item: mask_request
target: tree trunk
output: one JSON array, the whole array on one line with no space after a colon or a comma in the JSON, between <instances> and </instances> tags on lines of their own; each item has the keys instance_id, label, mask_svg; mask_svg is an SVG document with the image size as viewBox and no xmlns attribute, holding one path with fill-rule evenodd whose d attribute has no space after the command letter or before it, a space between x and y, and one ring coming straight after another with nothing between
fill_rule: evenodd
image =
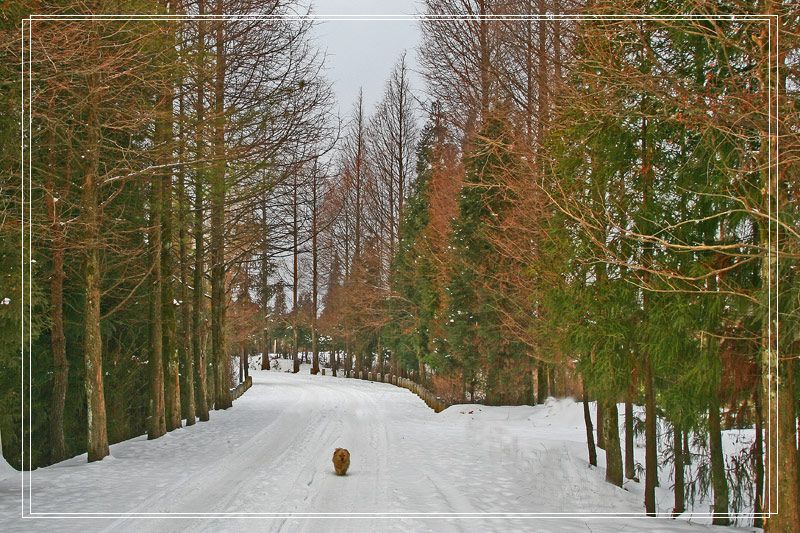
<instances>
[{"instance_id":1,"label":"tree trunk","mask_svg":"<svg viewBox=\"0 0 800 533\"><path fill-rule=\"evenodd\" d=\"M684 464L688 466L692 463L692 457L690 449L689 444L688 432L684 431L682 436L683 438L683 444L682 448L684 452Z\"/></svg>"},{"instance_id":2,"label":"tree trunk","mask_svg":"<svg viewBox=\"0 0 800 533\"><path fill-rule=\"evenodd\" d=\"M618 423L618 410L616 401L613 400L604 402L604 408L603 431L605 444L606 458L606 481L621 487L623 482L623 470Z\"/></svg>"},{"instance_id":3,"label":"tree trunk","mask_svg":"<svg viewBox=\"0 0 800 533\"><path fill-rule=\"evenodd\" d=\"M354 370L357 374L363 371L363 356L361 353L357 352L353 355L354 361Z\"/></svg>"},{"instance_id":4,"label":"tree trunk","mask_svg":"<svg viewBox=\"0 0 800 533\"><path fill-rule=\"evenodd\" d=\"M763 527L763 519L760 515L763 511L764 458L763 435L763 408L761 400L761 389L762 379L759 368L756 383L753 393L754 399L755 421L755 435L754 448L755 458L754 473L755 477L754 514L753 527Z\"/></svg>"},{"instance_id":5,"label":"tree trunk","mask_svg":"<svg viewBox=\"0 0 800 533\"><path fill-rule=\"evenodd\" d=\"M238 383L240 384L244 381L245 377L245 369L244 365L245 355L245 347L243 342L240 347L239 364L239 370Z\"/></svg>"},{"instance_id":6,"label":"tree trunk","mask_svg":"<svg viewBox=\"0 0 800 533\"><path fill-rule=\"evenodd\" d=\"M293 227L293 297L292 320L292 338L293 372L298 373L300 369L299 355L298 350L299 337L298 333L299 322L298 305L299 259L298 236L298 186L296 174L293 174L293 193L292 201L293 217L292 221Z\"/></svg>"},{"instance_id":7,"label":"tree trunk","mask_svg":"<svg viewBox=\"0 0 800 533\"><path fill-rule=\"evenodd\" d=\"M396 351L392 351L390 360L391 364L391 369L390 371L392 375L398 376L400 373L399 359Z\"/></svg>"},{"instance_id":8,"label":"tree trunk","mask_svg":"<svg viewBox=\"0 0 800 533\"><path fill-rule=\"evenodd\" d=\"M314 168L312 198L312 225L311 229L312 245L312 300L311 329L312 351L312 363L311 374L315 375L320 372L319 363L318 337L317 326L318 294L318 277L317 220L317 212L318 208L317 204L318 184L316 162Z\"/></svg>"},{"instance_id":9,"label":"tree trunk","mask_svg":"<svg viewBox=\"0 0 800 533\"><path fill-rule=\"evenodd\" d=\"M179 365L178 351L176 345L176 321L173 285L172 234L173 226L172 222L173 206L172 198L173 192L171 171L165 171L161 180L163 205L161 217L162 224L161 245L161 266L162 344L165 384L165 400L166 424L167 432L182 427L181 418ZM172 123L171 118L172 96L171 92L165 99L164 115L169 114L170 119L165 118L164 131L166 146L162 147L167 153L164 157L171 159L169 146L172 139Z\"/></svg>"},{"instance_id":10,"label":"tree trunk","mask_svg":"<svg viewBox=\"0 0 800 533\"><path fill-rule=\"evenodd\" d=\"M679 427L674 426L673 446L674 464L674 501L673 516L677 516L681 514L685 511L685 493L684 470L684 451L682 445L682 432Z\"/></svg>"},{"instance_id":11,"label":"tree trunk","mask_svg":"<svg viewBox=\"0 0 800 533\"><path fill-rule=\"evenodd\" d=\"M487 405L499 405L501 404L498 392L497 365L490 362L486 371L485 401Z\"/></svg>"},{"instance_id":12,"label":"tree trunk","mask_svg":"<svg viewBox=\"0 0 800 533\"><path fill-rule=\"evenodd\" d=\"M379 332L377 336L376 359L376 373L383 375L385 371L384 370L383 348L381 342L381 337Z\"/></svg>"},{"instance_id":13,"label":"tree trunk","mask_svg":"<svg viewBox=\"0 0 800 533\"><path fill-rule=\"evenodd\" d=\"M597 443L597 448L605 449L604 421L605 419L604 402L602 402L598 399L596 402Z\"/></svg>"},{"instance_id":14,"label":"tree trunk","mask_svg":"<svg viewBox=\"0 0 800 533\"><path fill-rule=\"evenodd\" d=\"M628 479L636 479L634 455L634 420L632 400L631 400L630 394L626 397L625 404L625 477Z\"/></svg>"},{"instance_id":15,"label":"tree trunk","mask_svg":"<svg viewBox=\"0 0 800 533\"><path fill-rule=\"evenodd\" d=\"M352 358L350 354L350 344L349 335L345 332L344 358L344 369L346 373L346 376L349 376L352 369Z\"/></svg>"},{"instance_id":16,"label":"tree trunk","mask_svg":"<svg viewBox=\"0 0 800 533\"><path fill-rule=\"evenodd\" d=\"M420 351L419 346L417 350L418 369L419 375L418 382L422 385L424 385L426 381L426 376L424 363ZM473 397L474 400L474 394Z\"/></svg>"},{"instance_id":17,"label":"tree trunk","mask_svg":"<svg viewBox=\"0 0 800 533\"><path fill-rule=\"evenodd\" d=\"M181 427L181 415L178 353L175 341L176 333L176 321L173 290L171 281L172 275L172 262L170 258L171 223L164 222L162 228L161 277L162 333L162 348L165 384L165 402L166 424L167 432ZM167 200L162 211L162 220L164 221L170 218L171 202ZM162 183L171 180L171 176L164 176ZM172 195L166 189L164 195Z\"/></svg>"},{"instance_id":18,"label":"tree trunk","mask_svg":"<svg viewBox=\"0 0 800 533\"><path fill-rule=\"evenodd\" d=\"M594 438L594 434L590 411L589 403L585 385L585 382L583 385L583 409L587 440L589 459L590 465L597 466L597 455Z\"/></svg>"},{"instance_id":19,"label":"tree trunk","mask_svg":"<svg viewBox=\"0 0 800 533\"><path fill-rule=\"evenodd\" d=\"M546 370L545 363L539 361L537 368L537 403L544 404L549 394L547 384Z\"/></svg>"},{"instance_id":20,"label":"tree trunk","mask_svg":"<svg viewBox=\"0 0 800 533\"><path fill-rule=\"evenodd\" d=\"M360 257L361 247L362 198L361 194L362 182L362 167L364 152L364 121L363 98L363 89L360 89L357 104L357 114L356 118L357 124L357 130L355 166L355 215L354 242L353 263ZM352 269L348 268L347 278ZM346 267L348 262L346 261Z\"/></svg>"},{"instance_id":21,"label":"tree trunk","mask_svg":"<svg viewBox=\"0 0 800 533\"><path fill-rule=\"evenodd\" d=\"M65 241L64 230L59 214L54 181L52 177L55 170L55 136L51 129L48 156L48 182L46 199L52 235L52 268L50 290L51 318L51 347L53 359L53 388L50 418L50 459L54 464L66 458L66 448L64 434L64 408L67 390L69 369L66 354L66 342L64 330L63 289L65 276L64 269ZM65 173L67 180L72 180L71 172L68 167Z\"/></svg>"},{"instance_id":22,"label":"tree trunk","mask_svg":"<svg viewBox=\"0 0 800 533\"><path fill-rule=\"evenodd\" d=\"M270 370L269 349L269 333L265 330L262 335L262 349L261 370Z\"/></svg>"},{"instance_id":23,"label":"tree trunk","mask_svg":"<svg viewBox=\"0 0 800 533\"><path fill-rule=\"evenodd\" d=\"M217 375L215 362L212 357L208 359L206 364L207 368L207 378L208 382L206 402L210 409L214 404L217 390L216 387L216 377ZM206 351L210 342L210 334L209 338L205 340Z\"/></svg>"},{"instance_id":24,"label":"tree trunk","mask_svg":"<svg viewBox=\"0 0 800 533\"><path fill-rule=\"evenodd\" d=\"M645 395L645 440L646 444L645 459L645 506L648 516L656 516L655 488L658 484L657 443L657 419L652 358L650 352L644 352L642 356L642 361ZM654 179L654 173L648 138L648 118L642 118L641 131L642 157L642 178L643 208L647 208ZM652 259L652 249L648 243L642 246L643 263L645 267L649 267ZM646 292L643 296L643 306L646 315L648 306L648 298ZM647 116L647 103L643 100L641 104L643 117ZM646 221L642 224L647 228L648 222Z\"/></svg>"},{"instance_id":25,"label":"tree trunk","mask_svg":"<svg viewBox=\"0 0 800 533\"><path fill-rule=\"evenodd\" d=\"M800 521L800 506L796 505L800 497L798 487L800 475L798 471L798 458L794 374L794 360L787 357L778 362L777 369L772 368L772 379L767 375L765 382L771 382L767 393L770 401L766 402L765 411L772 425L766 424L767 456L766 480L765 487L766 503L763 507L763 512L778 511L764 521L764 531L791 531ZM777 356L773 353L773 361Z\"/></svg>"},{"instance_id":26,"label":"tree trunk","mask_svg":"<svg viewBox=\"0 0 800 533\"><path fill-rule=\"evenodd\" d=\"M215 363L215 409L221 410L230 408L232 404L230 391L231 379L230 360L226 344L225 325L226 298L225 289L225 247L224 238L226 183L225 106L224 98L226 59L224 49L224 20L220 18L215 23L215 39L216 73L214 83L215 121L214 145L215 165L212 181L211 249L212 255L212 356ZM222 16L224 12L224 0L217 0L217 16Z\"/></svg>"},{"instance_id":27,"label":"tree trunk","mask_svg":"<svg viewBox=\"0 0 800 533\"><path fill-rule=\"evenodd\" d=\"M645 370L644 374L645 394L645 439L646 445L645 456L645 505L646 511L649 516L656 516L655 488L658 484L657 443L657 420L655 396L651 364L648 356L644 362Z\"/></svg>"},{"instance_id":28,"label":"tree trunk","mask_svg":"<svg viewBox=\"0 0 800 533\"><path fill-rule=\"evenodd\" d=\"M163 198L163 187L161 183L165 177L161 171L154 173L151 184L150 219L150 230L149 243L151 251L151 276L152 280L150 290L150 335L151 351L148 363L150 378L150 386L148 439L160 438L166 431L164 384L162 305L162 263L161 259L162 247L161 243ZM162 143L165 137L163 121L156 122L155 140L157 144ZM163 102L158 108L163 112Z\"/></svg>"},{"instance_id":29,"label":"tree trunk","mask_svg":"<svg viewBox=\"0 0 800 533\"><path fill-rule=\"evenodd\" d=\"M270 351L268 326L269 322L269 301L271 294L269 283L270 265L270 259L268 211L268 196L266 191L269 191L268 174L264 173L264 181L263 186L264 190L261 200L261 233L262 245L260 267L261 310L263 314L262 351L261 370L270 370L270 362L269 353Z\"/></svg>"},{"instance_id":30,"label":"tree trunk","mask_svg":"<svg viewBox=\"0 0 800 533\"><path fill-rule=\"evenodd\" d=\"M311 330L312 338L312 363L311 374L314 375L318 374L320 372L319 363L319 350L318 345L317 334L316 319L312 318L312 326Z\"/></svg>"},{"instance_id":31,"label":"tree trunk","mask_svg":"<svg viewBox=\"0 0 800 533\"><path fill-rule=\"evenodd\" d=\"M204 196L205 167L201 161L205 158L204 120L205 110L204 97L205 79L204 72L205 44L205 23L201 16L205 14L204 0L198 0L198 11L201 17L198 21L198 32L199 48L197 52L197 64L198 70L197 93L195 101L196 129L195 157L198 162L195 166L193 234L195 250L192 303L192 353L196 375L194 396L196 400L197 412L200 421L209 421L207 378L207 364L205 354L205 345L202 341L205 331L203 318L204 300L204 212L203 208Z\"/></svg>"},{"instance_id":32,"label":"tree trunk","mask_svg":"<svg viewBox=\"0 0 800 533\"><path fill-rule=\"evenodd\" d=\"M192 333L191 329L192 311L189 299L189 262L188 258L189 236L187 229L189 222L189 212L188 199L186 191L186 172L182 164L185 162L185 127L184 96L182 92L179 101L179 137L178 158L180 163L178 179L178 222L179 234L178 238L179 244L178 252L180 284L179 291L181 319L180 324L180 341L178 345L179 358L183 366L183 382L181 387L184 393L185 399L183 406L187 426L194 425L196 421L194 366L192 347Z\"/></svg>"},{"instance_id":33,"label":"tree trunk","mask_svg":"<svg viewBox=\"0 0 800 533\"><path fill-rule=\"evenodd\" d=\"M101 330L100 325L100 281L99 248L100 232L98 210L97 185L100 154L100 128L97 114L99 82L95 73L89 76L88 99L87 142L88 163L84 178L82 203L84 224L88 247L84 265L85 303L83 327L84 337L84 350L86 370L85 385L88 412L87 421L87 449L89 462L100 460L109 454L104 389Z\"/></svg>"},{"instance_id":34,"label":"tree trunk","mask_svg":"<svg viewBox=\"0 0 800 533\"><path fill-rule=\"evenodd\" d=\"M713 506L714 510L713 525L729 525L730 521L727 516L728 510L728 491L724 453L722 446L721 430L720 409L715 391L709 409L709 441L714 499Z\"/></svg>"},{"instance_id":35,"label":"tree trunk","mask_svg":"<svg viewBox=\"0 0 800 533\"><path fill-rule=\"evenodd\" d=\"M768 226L761 223L759 238L762 249L761 284L762 342L760 360L765 395L762 399L766 431L766 453L767 457L764 512L778 512L764 521L764 531L795 531L800 520L800 476L797 440L797 404L795 391L797 342L778 347L778 297L779 281L792 283L788 277L792 263L778 263L779 246L788 240L785 229L774 222ZM762 160L761 173L763 197L760 213L768 212L776 220L779 215L778 205L791 205L792 200L787 197L788 188L780 185L790 182L785 165L777 165L777 159L768 159L769 154L778 154L778 134L781 128L768 128L766 123L762 127ZM770 44L778 39L778 24L770 27L770 39L764 39L763 48L770 60L762 71L762 87L770 87L770 80L776 79L775 90L769 92L773 100L768 103L778 113L778 106L788 108L792 105L787 92L787 50ZM786 8L778 0L766 0L764 12L773 15L784 13ZM777 65L777 72L773 72L773 65Z\"/></svg>"}]
</instances>

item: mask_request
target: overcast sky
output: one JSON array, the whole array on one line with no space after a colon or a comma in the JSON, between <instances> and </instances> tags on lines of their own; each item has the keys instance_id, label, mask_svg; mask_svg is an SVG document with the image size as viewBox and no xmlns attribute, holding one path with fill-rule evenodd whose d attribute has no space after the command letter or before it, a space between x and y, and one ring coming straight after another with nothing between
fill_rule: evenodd
<instances>
[{"instance_id":1,"label":"overcast sky","mask_svg":"<svg viewBox=\"0 0 800 533\"><path fill-rule=\"evenodd\" d=\"M417 70L416 48L419 40L419 30L417 21L348 21L337 20L320 22L316 30L320 47L328 52L327 65L327 76L333 83L340 110L343 116L349 115L360 87L363 87L365 107L369 114L382 95L386 80L403 51L407 50L407 63L412 70ZM410 15L419 11L416 0L313 0L314 12L318 15ZM422 89L417 74L412 72L412 84L415 91Z\"/></svg>"}]
</instances>

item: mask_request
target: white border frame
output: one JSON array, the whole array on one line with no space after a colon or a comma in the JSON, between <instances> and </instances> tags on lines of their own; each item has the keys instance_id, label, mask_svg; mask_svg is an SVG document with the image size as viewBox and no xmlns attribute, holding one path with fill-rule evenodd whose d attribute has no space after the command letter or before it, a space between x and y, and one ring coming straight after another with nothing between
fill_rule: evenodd
<instances>
[{"instance_id":1,"label":"white border frame","mask_svg":"<svg viewBox=\"0 0 800 533\"><path fill-rule=\"evenodd\" d=\"M28 311L26 320L25 281L32 279L32 224L29 223L26 251L25 214L27 209L29 222L31 218L32 172L32 143L26 143L26 132L32 131L32 112L28 106L32 89L32 46L26 51L26 25L28 43L32 43L32 25L34 21L128 20L135 21L157 20L174 21L197 20L259 20L372 21L473 20L479 19L508 21L541 20L563 20L567 21L598 20L624 21L633 20L750 20L768 23L768 50L773 54L773 21L775 25L775 72L779 70L779 14L710 15L690 14L668 16L646 15L560 15L548 13L543 15L476 15L468 16L432 15L311 15L286 16L254 15L65 15L61 16L32 14L21 21L21 176L22 180L21 267L22 272L21 325L21 416L21 454L23 469L21 473L21 518L178 518L374 518L378 517L427 518L482 518L487 519L536 518L632 518L653 519L645 513L578 512L570 513L500 512L451 513L445 512L416 513L410 512L330 513L254 513L238 512L194 513L150 513L124 512L118 513L78 512L72 513L32 512L32 469L25 470L25 376L27 371L28 381L28 420L32 420L32 367L30 354L26 363L26 324L28 337L27 353L32 354L32 287L28 286ZM768 518L778 514L778 479L775 480L775 511L770 497L771 447L767 437L765 444L764 490L762 495L770 508L760 513L691 513L691 517L751 517ZM773 359L771 278L768 274L768 382L775 385L775 397L779 398L778 381L772 377ZM773 98L772 77L773 68L771 64L768 73L768 137L773 137L773 104L775 108L775 132L779 127L779 98ZM777 373L779 358L777 350L779 340L778 289L775 300L775 344L774 365ZM773 229L771 201L768 205L768 258L773 252L772 237ZM777 290L779 281L778 258L778 227L775 223L775 281ZM775 181L779 179L780 136L776 134L775 161ZM768 146L768 182L772 181L773 158L771 141ZM25 508L25 473L28 477L28 514ZM28 431L28 462L32 453L32 435ZM771 395L767 394L767 411L771 413ZM778 214L779 196L775 195L775 209ZM771 416L767 416L767 428L771 431ZM26 207L26 174L28 203ZM776 432L774 440L780 440Z\"/></svg>"}]
</instances>

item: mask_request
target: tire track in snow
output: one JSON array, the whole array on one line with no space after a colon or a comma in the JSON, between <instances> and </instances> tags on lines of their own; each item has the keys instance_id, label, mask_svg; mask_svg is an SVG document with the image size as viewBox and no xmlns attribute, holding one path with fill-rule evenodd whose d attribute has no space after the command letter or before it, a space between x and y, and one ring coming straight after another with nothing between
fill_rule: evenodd
<instances>
[{"instance_id":1,"label":"tire track in snow","mask_svg":"<svg viewBox=\"0 0 800 533\"><path fill-rule=\"evenodd\" d=\"M188 476L160 491L127 512L137 513L163 512L182 513L228 511L230 507L220 507L219 502L230 502L239 493L234 488L245 474L253 475L252 469L260 470L258 461L253 461L254 450L260 450L269 436L280 436L291 435L289 442L302 441L307 433L312 421L308 420L305 425L299 425L293 417L294 409L303 404L308 392L302 388L298 388L301 392L294 401L273 420L242 443L238 443L231 452L227 453L210 465L206 464ZM186 524L176 524L174 519L166 519L156 528L160 531L172 531L174 526L176 531L184 531ZM138 518L120 518L104 530L113 531L135 524ZM288 446L283 448L279 457L275 458L272 462L277 462L292 451ZM255 396L260 392L254 383L253 391ZM212 412L212 420L204 424L214 424L214 412ZM246 407L240 404L233 407L242 409ZM222 423L232 423L226 419ZM258 398L246 398L253 401Z\"/></svg>"},{"instance_id":2,"label":"tire track in snow","mask_svg":"<svg viewBox=\"0 0 800 533\"><path fill-rule=\"evenodd\" d=\"M310 485L303 503L305 509L294 509L302 511L312 509L316 512L352 513L374 511L385 505L387 491L385 457L386 443L384 418L369 382L320 379L314 383L335 407L331 410L336 415L325 417L328 437L318 448L314 457L320 457L317 477L319 483L312 492ZM333 473L330 457L334 447L347 447L352 453L352 463L347 476L341 477ZM373 529L374 520L367 518L335 518L336 530L359 532ZM287 518L280 521L274 531L319 531L319 524L312 520L299 520Z\"/></svg>"}]
</instances>

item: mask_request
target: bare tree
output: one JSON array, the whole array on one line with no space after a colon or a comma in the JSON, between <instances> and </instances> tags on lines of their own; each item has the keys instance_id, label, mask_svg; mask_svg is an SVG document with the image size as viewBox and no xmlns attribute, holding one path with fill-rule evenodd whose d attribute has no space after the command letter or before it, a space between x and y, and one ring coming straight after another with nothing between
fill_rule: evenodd
<instances>
[{"instance_id":1,"label":"bare tree","mask_svg":"<svg viewBox=\"0 0 800 533\"><path fill-rule=\"evenodd\" d=\"M400 224L403 214L404 203L413 182L415 150L417 139L416 119L413 106L414 98L410 90L405 53L398 61L387 82L384 96L370 124L369 162L370 170L369 205L373 220L380 234L385 258L385 269L388 270L389 263L394 256L400 237Z\"/></svg>"}]
</instances>

